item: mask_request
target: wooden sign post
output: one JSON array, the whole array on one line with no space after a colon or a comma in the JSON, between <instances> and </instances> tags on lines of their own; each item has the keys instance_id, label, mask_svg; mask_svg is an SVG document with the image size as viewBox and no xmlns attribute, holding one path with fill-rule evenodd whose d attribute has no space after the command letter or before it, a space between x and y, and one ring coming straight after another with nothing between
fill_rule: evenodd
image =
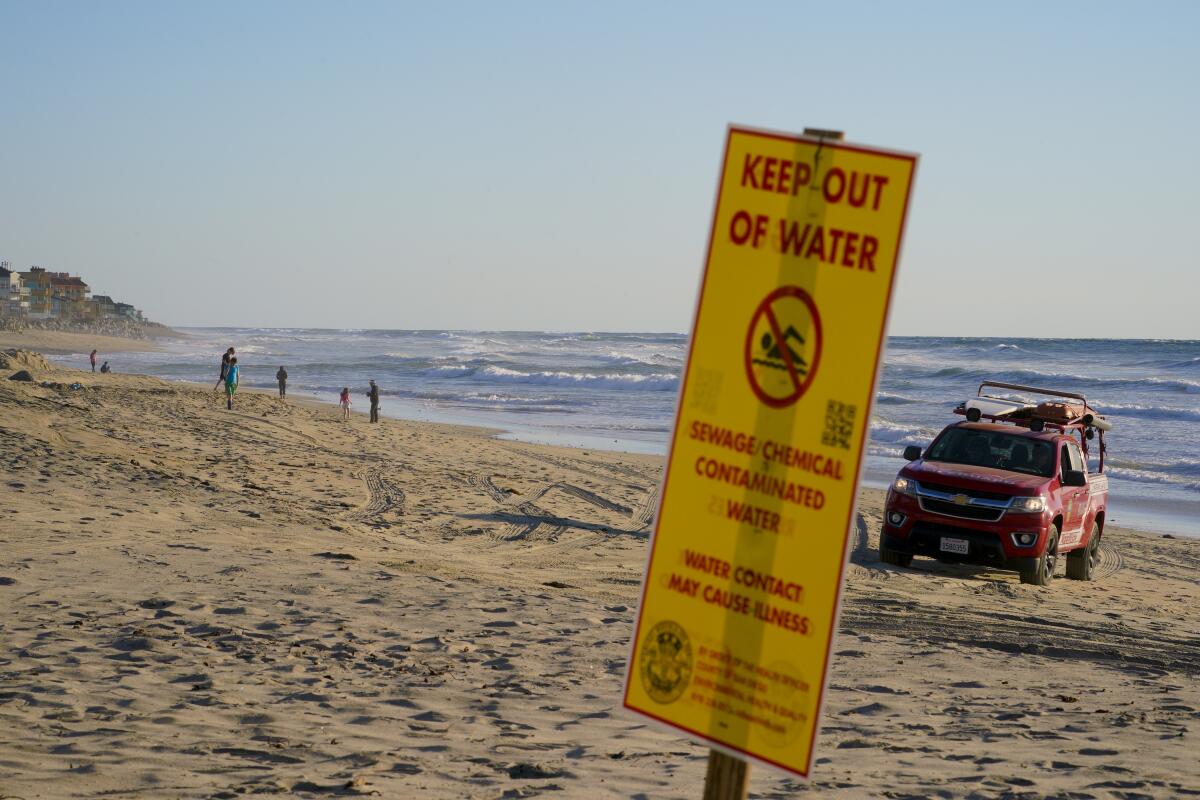
<instances>
[{"instance_id":1,"label":"wooden sign post","mask_svg":"<svg viewBox=\"0 0 1200 800\"><path fill-rule=\"evenodd\" d=\"M747 762L715 750L710 750L706 776L703 800L745 800L748 794L749 778L749 766Z\"/></svg>"}]
</instances>

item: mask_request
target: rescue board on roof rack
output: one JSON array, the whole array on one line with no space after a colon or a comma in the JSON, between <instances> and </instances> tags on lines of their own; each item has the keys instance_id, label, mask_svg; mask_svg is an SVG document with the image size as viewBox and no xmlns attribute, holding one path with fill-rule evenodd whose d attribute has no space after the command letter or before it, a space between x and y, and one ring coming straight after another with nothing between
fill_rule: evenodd
<instances>
[{"instance_id":1,"label":"rescue board on roof rack","mask_svg":"<svg viewBox=\"0 0 1200 800\"><path fill-rule=\"evenodd\" d=\"M988 420L1014 422L1028 427L1049 424L1061 427L1079 426L1107 431L1112 429L1111 423L1088 405L1084 395L1005 383L987 381L980 385L977 396L968 398L955 409L955 413L963 415L970 421ZM1035 404L986 394L984 389L994 389L998 388L1062 398L1061 400L1043 400Z\"/></svg>"},{"instance_id":2,"label":"rescue board on roof rack","mask_svg":"<svg viewBox=\"0 0 1200 800\"><path fill-rule=\"evenodd\" d=\"M964 402L965 411L969 412L973 410L979 411L981 416L1000 417L1005 417L1031 408L1028 404L1010 400L987 397L971 397Z\"/></svg>"}]
</instances>

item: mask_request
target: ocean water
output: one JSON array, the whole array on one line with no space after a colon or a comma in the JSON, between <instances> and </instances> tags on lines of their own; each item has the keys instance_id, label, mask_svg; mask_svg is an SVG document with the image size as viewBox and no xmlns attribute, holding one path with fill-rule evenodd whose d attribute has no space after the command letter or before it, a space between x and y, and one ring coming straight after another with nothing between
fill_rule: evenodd
<instances>
[{"instance_id":1,"label":"ocean water","mask_svg":"<svg viewBox=\"0 0 1200 800\"><path fill-rule=\"evenodd\" d=\"M666 452L687 341L681 334L335 330L313 329L206 328L182 330L187 336L154 353L115 354L108 358L116 371L145 373L169 379L216 382L221 351L236 346L245 385L273 389L276 368L287 365L290 392L333 402L342 386L350 386L356 411L366 410L366 382L372 377L381 385L383 415L500 428L506 437L530 441L639 452ZM869 483L885 485L903 463L899 457L906 444L926 445L946 424L961 419L950 412L985 379L1080 392L1116 426L1107 437L1112 521L1156 531L1196 535L1200 526L1200 341L1122 340L1071 340L893 337L889 341L871 428L865 476ZM59 362L82 361L82 357L58 357Z\"/></svg>"}]
</instances>

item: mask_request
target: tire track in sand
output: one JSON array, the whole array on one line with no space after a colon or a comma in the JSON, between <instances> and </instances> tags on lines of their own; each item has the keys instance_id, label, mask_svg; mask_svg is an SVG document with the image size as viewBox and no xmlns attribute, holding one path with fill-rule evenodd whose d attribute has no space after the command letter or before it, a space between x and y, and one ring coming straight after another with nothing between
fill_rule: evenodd
<instances>
[{"instance_id":1,"label":"tire track in sand","mask_svg":"<svg viewBox=\"0 0 1200 800\"><path fill-rule=\"evenodd\" d=\"M1151 673L1172 672L1200 675L1200 640L1153 633L1106 621L1070 623L1041 616L999 612L993 608L977 611L962 607L946 608L895 597L856 597L843 604L841 627L843 632L898 636L938 645L976 647L1016 654L1094 663L1128 670L1138 666Z\"/></svg>"},{"instance_id":2,"label":"tire track in sand","mask_svg":"<svg viewBox=\"0 0 1200 800\"><path fill-rule=\"evenodd\" d=\"M1100 539L1099 552L1100 559L1095 569L1094 578L1099 579L1108 577L1125 568L1125 561L1120 548L1107 542L1103 535Z\"/></svg>"},{"instance_id":3,"label":"tire track in sand","mask_svg":"<svg viewBox=\"0 0 1200 800\"><path fill-rule=\"evenodd\" d=\"M569 527L605 532L616 530L612 526L563 518L546 511L537 505L537 501L556 490L599 508L624 515L635 516L635 510L576 485L560 481L549 482L527 496L508 493L496 486L491 477L473 473L467 476L467 484L481 489L499 506L519 513L519 518L512 520L499 531L494 534L494 538L504 541L514 541L534 538L555 540ZM551 529L547 532L538 530L544 526Z\"/></svg>"},{"instance_id":4,"label":"tire track in sand","mask_svg":"<svg viewBox=\"0 0 1200 800\"><path fill-rule=\"evenodd\" d=\"M403 515L405 511L405 493L400 487L383 476L382 469L376 466L369 466L355 476L365 481L370 496L366 505L348 514L345 519L378 528L389 527L389 523L383 520L384 515Z\"/></svg>"},{"instance_id":5,"label":"tire track in sand","mask_svg":"<svg viewBox=\"0 0 1200 800\"><path fill-rule=\"evenodd\" d=\"M637 530L645 530L651 527L657 514L660 490L660 485L655 483L648 491L631 514L633 522L638 526Z\"/></svg>"}]
</instances>

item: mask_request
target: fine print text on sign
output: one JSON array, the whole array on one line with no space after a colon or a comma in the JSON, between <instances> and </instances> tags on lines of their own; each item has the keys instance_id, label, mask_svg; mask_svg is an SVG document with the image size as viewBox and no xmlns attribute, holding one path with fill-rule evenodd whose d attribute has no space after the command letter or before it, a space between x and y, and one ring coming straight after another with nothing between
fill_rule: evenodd
<instances>
[{"instance_id":1,"label":"fine print text on sign","mask_svg":"<svg viewBox=\"0 0 1200 800\"><path fill-rule=\"evenodd\" d=\"M730 128L706 264L626 680L625 706L719 749L808 777L836 620L855 492L916 160L916 156L809 138Z\"/></svg>"}]
</instances>

